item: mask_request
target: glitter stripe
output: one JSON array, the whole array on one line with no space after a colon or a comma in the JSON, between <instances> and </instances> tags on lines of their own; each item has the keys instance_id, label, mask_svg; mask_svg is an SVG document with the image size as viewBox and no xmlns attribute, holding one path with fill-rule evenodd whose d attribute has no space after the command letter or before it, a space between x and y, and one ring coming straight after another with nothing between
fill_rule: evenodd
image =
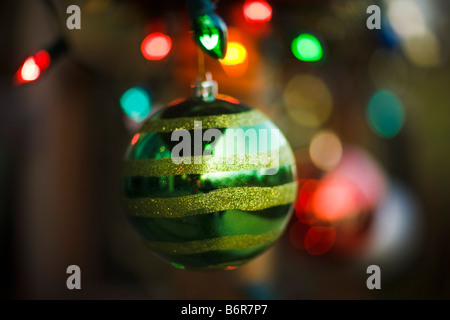
<instances>
[{"instance_id":1,"label":"glitter stripe","mask_svg":"<svg viewBox=\"0 0 450 320\"><path fill-rule=\"evenodd\" d=\"M163 253L175 255L182 255L203 253L212 251L223 250L239 250L248 249L270 244L274 241L281 235L281 231L272 232L256 235L246 235L226 236L217 238L200 240L178 243L167 242L145 241L145 244L151 249Z\"/></svg>"},{"instance_id":2,"label":"glitter stripe","mask_svg":"<svg viewBox=\"0 0 450 320\"><path fill-rule=\"evenodd\" d=\"M131 176L154 177L168 176L188 174L198 174L249 170L270 169L276 168L290 164L294 164L294 157L289 147L286 145L278 150L272 152L271 156L264 152L253 154L239 154L226 157L208 156L185 157L177 158L178 160L183 159L183 160L190 159L190 164L183 163L179 164L175 164L172 158L154 159L143 159L125 160L122 175L125 176ZM196 164L196 161L203 162L200 164ZM275 157L274 153L278 153Z\"/></svg>"},{"instance_id":3,"label":"glitter stripe","mask_svg":"<svg viewBox=\"0 0 450 320\"><path fill-rule=\"evenodd\" d=\"M288 204L292 203L295 199L297 187L296 181L286 184L274 187L239 187L220 189L214 190L208 193L169 198L123 198L123 203L129 216L150 217L177 218L202 214L206 214L226 210L236 209L246 211L257 211L276 206Z\"/></svg>"},{"instance_id":4,"label":"glitter stripe","mask_svg":"<svg viewBox=\"0 0 450 320\"><path fill-rule=\"evenodd\" d=\"M178 129L194 130L194 121L202 121L202 129L219 128L227 128L249 126L260 124L268 120L267 116L256 110L252 110L239 113L217 115L211 116L189 117L184 117L169 119L157 119L153 120L151 119L144 124L139 132L144 133L172 132Z\"/></svg>"}]
</instances>

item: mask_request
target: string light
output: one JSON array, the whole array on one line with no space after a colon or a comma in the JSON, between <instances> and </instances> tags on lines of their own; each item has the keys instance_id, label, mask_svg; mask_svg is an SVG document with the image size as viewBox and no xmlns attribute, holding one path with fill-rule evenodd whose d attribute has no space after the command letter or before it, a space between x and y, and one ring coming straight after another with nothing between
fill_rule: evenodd
<instances>
[{"instance_id":1,"label":"string light","mask_svg":"<svg viewBox=\"0 0 450 320\"><path fill-rule=\"evenodd\" d=\"M257 0L252 1L248 1L244 4L243 8L243 12L245 19L249 22L269 22L272 17L272 7L265 1Z\"/></svg>"},{"instance_id":2,"label":"string light","mask_svg":"<svg viewBox=\"0 0 450 320\"><path fill-rule=\"evenodd\" d=\"M341 159L343 150L341 142L338 136L334 132L327 130L321 130L312 138L311 143L309 149L310 157L313 164L318 168L327 171L329 171L333 169L337 166Z\"/></svg>"},{"instance_id":3,"label":"string light","mask_svg":"<svg viewBox=\"0 0 450 320\"><path fill-rule=\"evenodd\" d=\"M156 32L152 33L145 38L142 43L141 48L142 53L147 60L162 60L168 55L170 51L172 46L172 42L170 37L162 33Z\"/></svg>"},{"instance_id":4,"label":"string light","mask_svg":"<svg viewBox=\"0 0 450 320\"><path fill-rule=\"evenodd\" d=\"M27 58L23 64L16 73L15 80L17 84L21 84L29 82L32 82L36 80L40 77L41 73L49 67L51 62L51 58L48 52L44 50L41 50L35 55Z\"/></svg>"},{"instance_id":5,"label":"string light","mask_svg":"<svg viewBox=\"0 0 450 320\"><path fill-rule=\"evenodd\" d=\"M334 227L328 226L315 226L308 229L305 236L305 241L304 243L306 251L311 255L317 256L322 255L326 253L332 249L336 241L336 231Z\"/></svg>"},{"instance_id":6,"label":"string light","mask_svg":"<svg viewBox=\"0 0 450 320\"><path fill-rule=\"evenodd\" d=\"M213 13L209 13L198 17L194 20L193 30L194 28L194 38L195 40L202 50L211 56L216 59L220 59L224 58L226 54L227 38L227 28L225 24L222 19Z\"/></svg>"},{"instance_id":7,"label":"string light","mask_svg":"<svg viewBox=\"0 0 450 320\"><path fill-rule=\"evenodd\" d=\"M214 13L215 5L211 0L187 0L187 5L194 32L194 40L203 51L215 59L222 59L226 56L227 42L227 27L223 20L218 15Z\"/></svg>"},{"instance_id":8,"label":"string light","mask_svg":"<svg viewBox=\"0 0 450 320\"><path fill-rule=\"evenodd\" d=\"M291 48L294 55L297 59L304 61L318 61L322 59L323 55L323 51L322 46L319 40L314 36L310 34L304 34L300 35L293 40Z\"/></svg>"},{"instance_id":9,"label":"string light","mask_svg":"<svg viewBox=\"0 0 450 320\"><path fill-rule=\"evenodd\" d=\"M246 49L241 43L237 42L230 42L228 45L227 49L227 53L225 57L224 58L220 60L220 63L224 65L238 65L244 63L247 58L247 51Z\"/></svg>"},{"instance_id":10,"label":"string light","mask_svg":"<svg viewBox=\"0 0 450 320\"><path fill-rule=\"evenodd\" d=\"M15 74L13 81L15 85L20 85L33 82L39 79L45 70L47 70L61 55L67 51L67 46L65 42L62 38L57 38L56 40L44 49L40 50L35 54L26 58L21 66Z\"/></svg>"},{"instance_id":11,"label":"string light","mask_svg":"<svg viewBox=\"0 0 450 320\"><path fill-rule=\"evenodd\" d=\"M121 97L120 100L121 107L124 113L135 122L141 122L146 119L149 114L151 110L151 99L149 94L144 88L140 87L133 87L125 92Z\"/></svg>"},{"instance_id":12,"label":"string light","mask_svg":"<svg viewBox=\"0 0 450 320\"><path fill-rule=\"evenodd\" d=\"M403 126L405 115L403 103L397 95L390 91L386 90L380 90L370 100L367 109L367 120L372 130L383 138L392 138L398 134Z\"/></svg>"}]
</instances>

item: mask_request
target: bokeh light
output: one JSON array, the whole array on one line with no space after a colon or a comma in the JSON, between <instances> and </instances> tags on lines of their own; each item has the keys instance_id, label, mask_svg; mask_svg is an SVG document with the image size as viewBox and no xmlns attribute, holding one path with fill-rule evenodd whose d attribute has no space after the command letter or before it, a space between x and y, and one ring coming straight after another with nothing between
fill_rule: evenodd
<instances>
[{"instance_id":1,"label":"bokeh light","mask_svg":"<svg viewBox=\"0 0 450 320\"><path fill-rule=\"evenodd\" d=\"M310 179L300 179L299 184L299 192L297 201L295 205L295 212L298 220L291 226L289 234L290 242L294 248L304 250L311 255L322 255L334 248L341 253L355 252L361 248L360 244L370 216L383 200L386 194L386 179L382 170L374 159L362 149L354 147L346 147L341 154L341 159L335 168L320 180ZM331 133L323 130L321 134Z\"/></svg>"},{"instance_id":2,"label":"bokeh light","mask_svg":"<svg viewBox=\"0 0 450 320\"><path fill-rule=\"evenodd\" d=\"M289 239L293 247L300 250L304 250L304 241L305 235L308 230L309 227L299 221L295 221L291 226L289 230Z\"/></svg>"},{"instance_id":3,"label":"bokeh light","mask_svg":"<svg viewBox=\"0 0 450 320\"><path fill-rule=\"evenodd\" d=\"M396 33L402 37L407 37L411 36L420 35L424 33L426 29L425 19L422 12L421 8L413 1L407 0L393 0L388 3L387 13L389 21L392 27Z\"/></svg>"},{"instance_id":4,"label":"bokeh light","mask_svg":"<svg viewBox=\"0 0 450 320\"><path fill-rule=\"evenodd\" d=\"M346 217L358 213L359 209L359 199L360 195L356 185L343 177L335 176L331 179L327 179L322 182L313 196L312 203L314 211L319 218L326 221L333 221L345 218Z\"/></svg>"},{"instance_id":5,"label":"bokeh light","mask_svg":"<svg viewBox=\"0 0 450 320\"><path fill-rule=\"evenodd\" d=\"M323 178L320 183L311 200L313 210L319 219L327 221L334 221L339 220L373 210L384 196L386 191L386 179L382 170L374 159L364 151L358 148L346 148L343 153L342 159L337 167Z\"/></svg>"},{"instance_id":6,"label":"bokeh light","mask_svg":"<svg viewBox=\"0 0 450 320\"><path fill-rule=\"evenodd\" d=\"M392 28L398 35L401 39L402 48L406 56L410 62L420 67L431 67L439 65L442 55L440 42L434 32L429 29L426 21L425 14L429 9L426 1L419 2L410 0L394 0L388 3L388 13L389 23Z\"/></svg>"},{"instance_id":7,"label":"bokeh light","mask_svg":"<svg viewBox=\"0 0 450 320\"><path fill-rule=\"evenodd\" d=\"M19 80L22 80L22 82L28 82L36 80L40 75L40 69L35 60L34 57L29 57L24 63L20 71L20 75Z\"/></svg>"},{"instance_id":8,"label":"bokeh light","mask_svg":"<svg viewBox=\"0 0 450 320\"><path fill-rule=\"evenodd\" d=\"M309 179L300 184L298 198L295 207L295 212L297 217L302 224L310 225L314 223L318 220L313 211L311 199L317 189L319 182L318 180Z\"/></svg>"},{"instance_id":9,"label":"bokeh light","mask_svg":"<svg viewBox=\"0 0 450 320\"><path fill-rule=\"evenodd\" d=\"M333 103L333 99L330 91L326 84L318 77L311 75L297 75L288 82L283 94L283 100L289 115L294 121L306 127L316 127L320 126L326 122L331 114Z\"/></svg>"},{"instance_id":10,"label":"bokeh light","mask_svg":"<svg viewBox=\"0 0 450 320\"><path fill-rule=\"evenodd\" d=\"M398 134L403 126L404 122L404 107L402 102L398 96L392 92L387 90L381 90L374 94L370 100L367 109L367 121L374 132L383 137L388 138L392 138Z\"/></svg>"},{"instance_id":11,"label":"bokeh light","mask_svg":"<svg viewBox=\"0 0 450 320\"><path fill-rule=\"evenodd\" d=\"M220 64L223 69L229 78L237 78L245 76L249 67L249 56L248 49L244 45L241 40L243 36L239 30L235 28L229 28L228 32L229 38L226 55L223 59L219 59Z\"/></svg>"},{"instance_id":12,"label":"bokeh light","mask_svg":"<svg viewBox=\"0 0 450 320\"><path fill-rule=\"evenodd\" d=\"M332 249L336 241L336 231L333 227L325 226L316 226L308 229L306 233L304 242L306 251L311 255L322 255L326 253Z\"/></svg>"},{"instance_id":13,"label":"bokeh light","mask_svg":"<svg viewBox=\"0 0 450 320\"><path fill-rule=\"evenodd\" d=\"M170 37L162 33L156 32L152 33L145 38L142 43L141 48L142 53L147 60L160 60L166 57L170 51L172 46L172 42Z\"/></svg>"},{"instance_id":14,"label":"bokeh light","mask_svg":"<svg viewBox=\"0 0 450 320\"><path fill-rule=\"evenodd\" d=\"M322 59L323 55L323 51L322 46L319 40L314 36L310 34L302 34L295 38L292 42L291 48L294 55L297 59L304 61L318 61Z\"/></svg>"},{"instance_id":15,"label":"bokeh light","mask_svg":"<svg viewBox=\"0 0 450 320\"><path fill-rule=\"evenodd\" d=\"M379 265L389 266L389 273L395 273L402 269L420 249L424 234L424 223L420 205L414 195L404 186L396 182L391 181L386 196L379 205L373 219L370 238L368 240L366 246L366 250L363 256L363 263L367 263L368 261L375 262Z\"/></svg>"},{"instance_id":16,"label":"bokeh light","mask_svg":"<svg viewBox=\"0 0 450 320\"><path fill-rule=\"evenodd\" d=\"M272 8L266 1L258 0L248 1L244 4L243 9L244 16L247 21L252 22L267 22L271 20L272 14Z\"/></svg>"},{"instance_id":17,"label":"bokeh light","mask_svg":"<svg viewBox=\"0 0 450 320\"><path fill-rule=\"evenodd\" d=\"M138 133L134 135L131 141L131 144L134 145L138 142L140 135L139 133Z\"/></svg>"},{"instance_id":18,"label":"bokeh light","mask_svg":"<svg viewBox=\"0 0 450 320\"><path fill-rule=\"evenodd\" d=\"M121 97L120 100L121 107L124 113L135 122L141 122L146 119L149 114L151 110L151 99L149 94L144 88L140 87L133 87L125 92Z\"/></svg>"},{"instance_id":19,"label":"bokeh light","mask_svg":"<svg viewBox=\"0 0 450 320\"><path fill-rule=\"evenodd\" d=\"M44 50L41 50L33 56L27 58L21 67L17 72L15 76L15 80L17 84L20 84L37 80L40 76L43 71L49 67L51 62L51 58L48 52Z\"/></svg>"},{"instance_id":20,"label":"bokeh light","mask_svg":"<svg viewBox=\"0 0 450 320\"><path fill-rule=\"evenodd\" d=\"M323 170L328 171L332 170L337 166L341 159L342 155L342 146L341 142L339 138L334 132L327 130L322 130L317 133L313 138L311 142L309 150L310 154L311 160L316 167Z\"/></svg>"},{"instance_id":21,"label":"bokeh light","mask_svg":"<svg viewBox=\"0 0 450 320\"><path fill-rule=\"evenodd\" d=\"M327 175L327 179L333 179L334 176L339 176L352 182L358 189L362 197L359 199L361 207L365 210L374 208L384 196L386 191L386 178L383 170L379 165L377 160L364 150L358 147L345 147L342 158L337 168Z\"/></svg>"},{"instance_id":22,"label":"bokeh light","mask_svg":"<svg viewBox=\"0 0 450 320\"><path fill-rule=\"evenodd\" d=\"M41 72L46 69L50 66L51 60L50 54L47 51L43 50L39 50L34 57L36 65L39 67Z\"/></svg>"},{"instance_id":23,"label":"bokeh light","mask_svg":"<svg viewBox=\"0 0 450 320\"><path fill-rule=\"evenodd\" d=\"M227 48L227 52L224 58L219 60L222 65L237 65L241 64L245 62L247 58L247 51L246 49L241 43L237 42L229 42Z\"/></svg>"},{"instance_id":24,"label":"bokeh light","mask_svg":"<svg viewBox=\"0 0 450 320\"><path fill-rule=\"evenodd\" d=\"M412 36L405 39L402 45L403 50L405 54L409 61L417 66L422 67L431 67L438 66L441 61L441 46L438 39L430 30L426 30L425 32L419 35Z\"/></svg>"}]
</instances>

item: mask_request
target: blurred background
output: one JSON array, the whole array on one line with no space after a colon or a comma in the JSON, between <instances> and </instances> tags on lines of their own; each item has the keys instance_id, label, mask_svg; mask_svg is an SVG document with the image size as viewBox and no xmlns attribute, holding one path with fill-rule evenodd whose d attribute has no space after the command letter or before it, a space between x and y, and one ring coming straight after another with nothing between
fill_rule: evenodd
<instances>
[{"instance_id":1,"label":"blurred background","mask_svg":"<svg viewBox=\"0 0 450 320\"><path fill-rule=\"evenodd\" d=\"M10 299L408 299L450 298L450 195L446 185L450 179L450 131L447 123L450 116L449 1L440 0L270 0L264 1L220 0L216 11L229 27L228 55L219 61L206 57L205 65L219 84L219 90L267 114L284 133L294 149L298 167L299 193L294 213L283 237L267 252L242 268L230 271L200 272L177 270L148 251L134 233L120 207L120 165L126 149L143 120L175 99L191 96L189 86L197 74L197 49L193 41L185 3L181 1L114 0L54 1L17 0L0 2L0 297ZM82 291L66 289L66 268L74 263L82 269ZM81 30L68 30L66 8L74 3L81 8ZM368 290L366 268L373 263L381 268L381 290ZM366 9L376 3L381 9L381 30L368 30Z\"/></svg>"}]
</instances>

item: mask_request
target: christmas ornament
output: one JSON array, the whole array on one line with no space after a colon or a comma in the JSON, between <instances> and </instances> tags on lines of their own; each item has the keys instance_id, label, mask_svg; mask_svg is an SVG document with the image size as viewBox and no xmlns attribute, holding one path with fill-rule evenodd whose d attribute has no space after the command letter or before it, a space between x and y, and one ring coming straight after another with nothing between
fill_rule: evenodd
<instances>
[{"instance_id":1,"label":"christmas ornament","mask_svg":"<svg viewBox=\"0 0 450 320\"><path fill-rule=\"evenodd\" d=\"M123 172L123 205L130 222L144 243L155 253L176 267L201 270L222 269L230 270L247 262L270 247L282 233L290 216L297 189L295 178L295 161L289 144L273 123L263 114L242 104L233 98L217 94L217 84L207 76L194 84L194 98L176 101L150 118L133 138L126 155Z\"/></svg>"}]
</instances>

